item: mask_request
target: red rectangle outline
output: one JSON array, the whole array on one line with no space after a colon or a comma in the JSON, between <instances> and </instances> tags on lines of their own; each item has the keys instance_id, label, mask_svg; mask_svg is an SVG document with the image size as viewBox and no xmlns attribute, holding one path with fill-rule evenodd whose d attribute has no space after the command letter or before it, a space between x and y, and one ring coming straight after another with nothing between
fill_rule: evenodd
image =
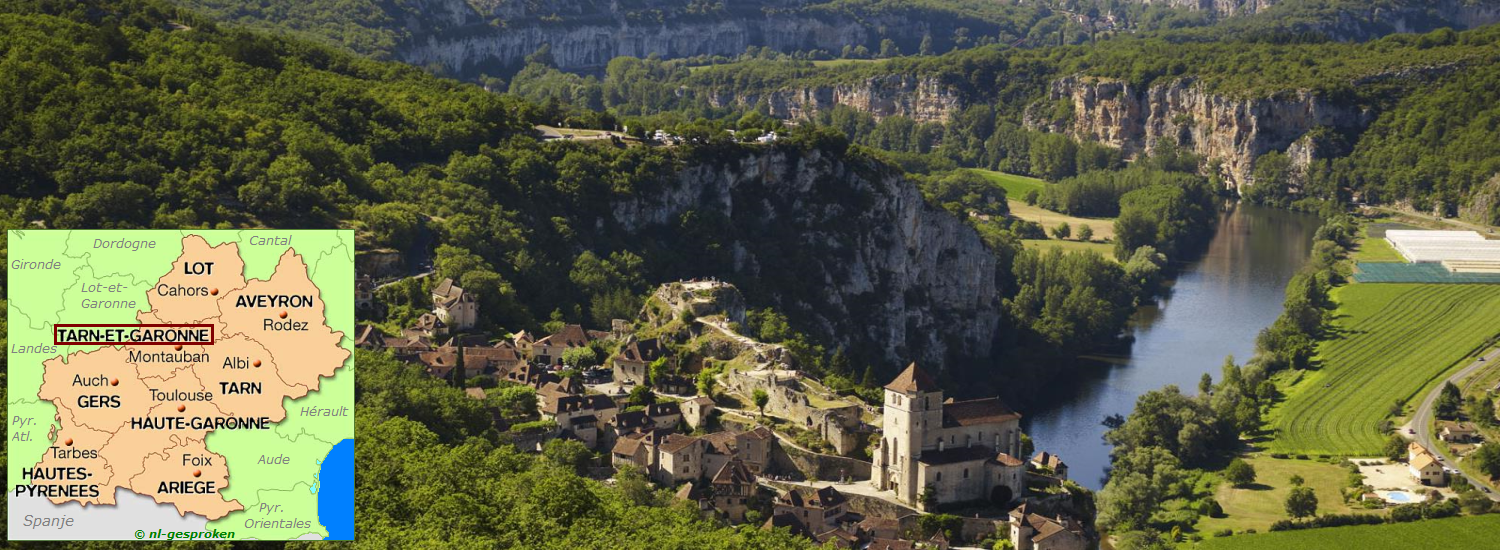
<instances>
[{"instance_id":1,"label":"red rectangle outline","mask_svg":"<svg viewBox=\"0 0 1500 550\"><path fill-rule=\"evenodd\" d=\"M60 323L54 325L53 333L54 337L54 345L214 345L216 341L216 330L214 324L136 324L120 323L116 324L108 323ZM57 341L57 329L66 327L139 327L143 328L150 327L206 327L210 329L211 340L207 342L61 342Z\"/></svg>"}]
</instances>

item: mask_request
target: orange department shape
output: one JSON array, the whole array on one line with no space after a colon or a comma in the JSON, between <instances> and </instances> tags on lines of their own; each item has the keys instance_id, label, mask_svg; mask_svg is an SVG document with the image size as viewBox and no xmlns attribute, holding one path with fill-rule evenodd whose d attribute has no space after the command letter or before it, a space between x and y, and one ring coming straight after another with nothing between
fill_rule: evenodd
<instances>
[{"instance_id":1,"label":"orange department shape","mask_svg":"<svg viewBox=\"0 0 1500 550\"><path fill-rule=\"evenodd\" d=\"M242 335L266 348L282 380L289 385L315 390L321 377L331 377L349 355L349 351L339 346L343 333L333 331L326 323L320 291L308 277L307 267L300 255L289 249L281 256L277 268L269 280L251 280L243 289L223 294L220 303L220 338ZM294 297L297 301L306 300L302 307L283 301L281 297Z\"/></svg>"},{"instance_id":2,"label":"orange department shape","mask_svg":"<svg viewBox=\"0 0 1500 550\"><path fill-rule=\"evenodd\" d=\"M219 302L211 292L217 288L218 296L245 287L244 263L239 254L238 244L230 242L212 248L200 235L190 235L183 238L183 254L172 264L172 268L148 292L148 301L153 309L154 317L166 323L197 323L220 316Z\"/></svg>"},{"instance_id":3,"label":"orange department shape","mask_svg":"<svg viewBox=\"0 0 1500 550\"><path fill-rule=\"evenodd\" d=\"M180 516L190 512L215 520L235 511L245 509L238 501L226 501L221 492L229 486L228 467L223 456L208 450L202 441L190 441L183 445L146 455L143 460L143 470L130 479L129 487L132 491L152 497L156 502L174 504Z\"/></svg>"}]
</instances>

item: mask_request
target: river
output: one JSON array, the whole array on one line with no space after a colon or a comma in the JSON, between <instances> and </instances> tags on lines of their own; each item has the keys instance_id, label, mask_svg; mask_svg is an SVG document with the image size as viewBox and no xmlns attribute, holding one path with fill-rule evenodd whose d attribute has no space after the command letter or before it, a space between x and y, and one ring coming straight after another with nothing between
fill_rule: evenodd
<instances>
[{"instance_id":1,"label":"river","mask_svg":"<svg viewBox=\"0 0 1500 550\"><path fill-rule=\"evenodd\" d=\"M1078 374L1037 401L1049 404L1028 412L1023 425L1039 449L1058 454L1069 467L1069 478L1096 491L1103 486L1110 447L1104 443L1102 419L1111 414L1128 415L1139 395L1172 383L1193 394L1203 373L1210 372L1217 381L1224 357L1232 355L1241 363L1252 355L1257 334L1281 314L1285 285L1310 256L1312 238L1321 221L1313 215L1241 204L1221 214L1216 233L1201 256L1181 266L1175 281L1158 304L1142 307L1134 316L1129 330L1135 338L1127 356L1086 359Z\"/></svg>"}]
</instances>

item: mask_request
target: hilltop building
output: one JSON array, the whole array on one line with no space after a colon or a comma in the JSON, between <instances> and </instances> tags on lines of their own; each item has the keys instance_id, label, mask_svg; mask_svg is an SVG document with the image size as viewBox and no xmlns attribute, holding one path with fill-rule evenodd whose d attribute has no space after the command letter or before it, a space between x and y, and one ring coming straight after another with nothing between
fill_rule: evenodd
<instances>
[{"instance_id":1,"label":"hilltop building","mask_svg":"<svg viewBox=\"0 0 1500 550\"><path fill-rule=\"evenodd\" d=\"M477 310L478 306L475 296L471 293L465 292L461 287L457 286L451 278L444 278L432 291L432 297L434 306L433 313L449 327L459 331L471 329L477 323Z\"/></svg>"},{"instance_id":2,"label":"hilltop building","mask_svg":"<svg viewBox=\"0 0 1500 550\"><path fill-rule=\"evenodd\" d=\"M1018 457L1021 447L1020 415L1011 410L997 398L957 401L943 398L943 392L932 378L913 363L885 388L883 431L878 447L873 450L872 483L876 489L894 491L899 501L924 509L930 504L971 501L988 499L1002 504L1021 494L1026 462ZM930 489L931 502L922 496Z\"/></svg>"}]
</instances>

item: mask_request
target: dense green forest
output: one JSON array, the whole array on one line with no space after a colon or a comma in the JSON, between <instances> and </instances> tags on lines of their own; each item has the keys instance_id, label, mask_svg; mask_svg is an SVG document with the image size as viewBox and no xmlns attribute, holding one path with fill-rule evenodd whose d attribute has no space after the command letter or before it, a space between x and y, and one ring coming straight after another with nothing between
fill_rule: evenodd
<instances>
[{"instance_id":1,"label":"dense green forest","mask_svg":"<svg viewBox=\"0 0 1500 550\"><path fill-rule=\"evenodd\" d=\"M0 27L10 39L0 47L6 100L0 106L0 164L14 185L0 201L6 227L331 227L355 227L363 248L389 247L419 256L432 246L432 266L481 297L483 330L540 330L546 322L568 321L606 327L611 318L634 318L645 293L657 283L687 277L719 276L739 284L754 306L817 301L819 290L801 283L798 267L825 260L812 249L760 254L761 276L736 277L728 243L749 231L770 243L795 239L795 227L698 211L640 233L621 229L612 213L614 203L654 193L686 166L732 164L753 155L829 155L869 178L899 173L882 152L852 144L832 127L804 124L773 145L737 144L710 121L684 122L683 131L699 140L683 147L618 147L603 143L539 141L529 133L531 124L571 119L606 125L612 115L583 111L559 102L534 103L437 78L400 64L370 61L323 46L229 28L155 2L95 3L31 2L0 15ZM996 283L1004 297L1037 288L1014 307L1016 332L999 343L1047 358L1105 344L1117 334L1128 310L1155 289L1154 279L1171 253L1209 229L1209 219L1148 216L1117 253L1123 262L1137 257L1134 280L1121 287L1119 268L1101 259L1081 261L1022 251L1023 223L985 224L980 230L998 259ZM986 182L937 177L918 181L932 202L965 217L969 208L1003 214L1004 191ZM837 351L817 332L800 357L812 372L859 379L873 362L877 380L894 368L861 349L848 349L839 370L822 371ZM428 299L421 282L412 281L384 288L379 299L391 309L383 324L396 329L415 318ZM1151 184L1182 213L1210 211L1197 178L1165 177ZM984 378L1006 373L1045 379L1044 362L971 363ZM821 200L869 200L846 183L830 182ZM1061 306L1068 295L1103 301L1103 307ZM806 318L789 309L791 325L807 332Z\"/></svg>"}]
</instances>

